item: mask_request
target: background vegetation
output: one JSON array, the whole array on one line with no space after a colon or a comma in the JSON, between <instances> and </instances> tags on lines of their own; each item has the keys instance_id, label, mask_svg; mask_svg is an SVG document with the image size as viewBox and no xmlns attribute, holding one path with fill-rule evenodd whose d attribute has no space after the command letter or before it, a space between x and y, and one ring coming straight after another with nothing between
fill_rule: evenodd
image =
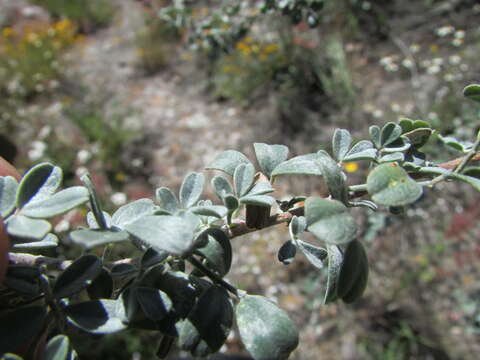
<instances>
[{"instance_id":1,"label":"background vegetation","mask_svg":"<svg viewBox=\"0 0 480 360\"><path fill-rule=\"evenodd\" d=\"M435 0L403 1L323 0L322 17L312 18L307 13L297 22L290 17L261 13L260 2L236 2L208 1L186 2L121 0L84 1L24 0L14 2L0 1L0 153L24 170L37 161L50 160L64 169L71 184L88 167L107 206L145 196L158 186L178 188L187 169L198 171L220 151L231 147L252 154L247 145L255 141L288 144L294 152L305 153L327 142L336 126L349 128L359 139L373 122L380 124L406 117L428 120L440 129L430 147L440 160L455 156L455 150L445 146L439 134L468 141L479 128L479 107L459 99L464 85L477 80L480 31L477 25L480 6L474 1ZM286 269L281 263L272 264L277 248L287 237L284 229L258 233L235 244L239 271L231 280L244 282L241 286L267 294L292 313L301 330L301 347L292 356L296 359L338 358L347 359L474 359L479 350L480 325L479 239L479 198L465 185L435 189L443 198L437 201L434 190L405 214L373 213L363 218L361 228L368 242L368 251L375 264L365 299L352 306L321 306L322 276L301 261ZM85 339L85 358L98 358L98 353L89 353L90 344L102 344L102 358L126 358L125 346L136 358L150 359L154 350L143 345L151 339L130 334L110 336L107 340ZM294 192L322 193L322 186L303 178L278 185L284 197ZM73 212L58 220L56 229L59 233L79 225L79 213ZM241 353L238 337L230 338L224 350L229 353ZM355 163L345 170L360 177L366 169ZM79 251L65 240L64 255ZM197 160L191 156L192 152L203 154Z\"/></svg>"}]
</instances>

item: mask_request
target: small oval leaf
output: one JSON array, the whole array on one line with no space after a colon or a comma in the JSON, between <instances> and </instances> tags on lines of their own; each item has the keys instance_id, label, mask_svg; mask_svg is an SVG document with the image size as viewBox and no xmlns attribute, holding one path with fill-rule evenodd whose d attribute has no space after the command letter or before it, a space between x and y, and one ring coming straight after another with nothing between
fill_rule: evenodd
<instances>
[{"instance_id":1,"label":"small oval leaf","mask_svg":"<svg viewBox=\"0 0 480 360\"><path fill-rule=\"evenodd\" d=\"M233 177L235 170L237 166L243 163L248 163L250 162L247 157L243 154L237 151L233 150L228 150L219 154L206 168L207 169L219 170L224 172Z\"/></svg>"},{"instance_id":2,"label":"small oval leaf","mask_svg":"<svg viewBox=\"0 0 480 360\"><path fill-rule=\"evenodd\" d=\"M8 220L6 229L9 235L20 238L34 240L41 240L51 231L51 225L47 220L32 219L28 217L21 215L13 215Z\"/></svg>"},{"instance_id":3,"label":"small oval leaf","mask_svg":"<svg viewBox=\"0 0 480 360\"><path fill-rule=\"evenodd\" d=\"M21 211L22 214L31 218L48 218L65 213L76 207L89 201L89 193L86 187L80 186L77 186L68 188L56 193L49 197L38 200L33 200L27 203Z\"/></svg>"},{"instance_id":4,"label":"small oval leaf","mask_svg":"<svg viewBox=\"0 0 480 360\"><path fill-rule=\"evenodd\" d=\"M332 146L333 154L335 158L339 162L343 160L345 156L349 151L352 139L349 131L344 129L336 129L333 136L332 141Z\"/></svg>"},{"instance_id":5,"label":"small oval leaf","mask_svg":"<svg viewBox=\"0 0 480 360\"><path fill-rule=\"evenodd\" d=\"M24 205L33 200L37 201L50 196L57 190L61 183L62 179L62 169L49 163L41 163L30 169L23 177L18 187L16 201L17 207L21 209Z\"/></svg>"},{"instance_id":6,"label":"small oval leaf","mask_svg":"<svg viewBox=\"0 0 480 360\"><path fill-rule=\"evenodd\" d=\"M414 202L422 195L423 191L421 186L408 176L407 172L396 163L388 163L384 164L381 164L371 171L367 179L367 191L372 197L373 201L381 205L388 206L400 206L409 204Z\"/></svg>"},{"instance_id":7,"label":"small oval leaf","mask_svg":"<svg viewBox=\"0 0 480 360\"><path fill-rule=\"evenodd\" d=\"M45 351L44 360L67 360L69 357L69 351L70 345L68 337L64 335L57 335L50 340L47 345Z\"/></svg>"},{"instance_id":8,"label":"small oval leaf","mask_svg":"<svg viewBox=\"0 0 480 360\"><path fill-rule=\"evenodd\" d=\"M56 298L65 298L79 292L83 289L90 285L93 280L95 280L102 270L102 262L96 255L88 254L81 257L71 264L58 278L52 292Z\"/></svg>"},{"instance_id":9,"label":"small oval leaf","mask_svg":"<svg viewBox=\"0 0 480 360\"><path fill-rule=\"evenodd\" d=\"M271 176L273 178L280 175L316 175L321 176L322 174L320 169L315 161L319 156L315 153L310 154L301 155L281 163L272 171Z\"/></svg>"},{"instance_id":10,"label":"small oval leaf","mask_svg":"<svg viewBox=\"0 0 480 360\"><path fill-rule=\"evenodd\" d=\"M16 194L18 186L17 181L13 177L9 176L0 176L0 217L6 217L12 213L15 207L16 203Z\"/></svg>"},{"instance_id":11,"label":"small oval leaf","mask_svg":"<svg viewBox=\"0 0 480 360\"><path fill-rule=\"evenodd\" d=\"M255 360L283 360L287 359L292 351L298 346L299 338L298 330L285 311L280 308L263 296L245 295L239 302L236 308L236 313L237 323L242 341L248 351Z\"/></svg>"},{"instance_id":12,"label":"small oval leaf","mask_svg":"<svg viewBox=\"0 0 480 360\"><path fill-rule=\"evenodd\" d=\"M177 211L178 207L179 206L178 201L175 195L169 188L165 187L161 187L156 190L156 198L160 205L160 207L168 212L173 215Z\"/></svg>"},{"instance_id":13,"label":"small oval leaf","mask_svg":"<svg viewBox=\"0 0 480 360\"><path fill-rule=\"evenodd\" d=\"M192 206L199 200L201 195L203 191L204 181L204 175L201 173L190 173L185 177L180 189L179 197L181 206L186 209Z\"/></svg>"},{"instance_id":14,"label":"small oval leaf","mask_svg":"<svg viewBox=\"0 0 480 360\"><path fill-rule=\"evenodd\" d=\"M254 143L254 148L257 160L263 173L268 177L270 177L273 171L279 164L283 162L287 159L289 150L287 146L283 145L270 145L262 143Z\"/></svg>"},{"instance_id":15,"label":"small oval leaf","mask_svg":"<svg viewBox=\"0 0 480 360\"><path fill-rule=\"evenodd\" d=\"M234 180L236 193L238 197L245 195L251 188L254 182L255 170L254 166L250 163L246 164L241 164L235 169L234 176Z\"/></svg>"},{"instance_id":16,"label":"small oval leaf","mask_svg":"<svg viewBox=\"0 0 480 360\"><path fill-rule=\"evenodd\" d=\"M288 265L293 262L294 259L296 254L296 247L291 240L287 240L282 246L279 250L277 256L279 261L286 265Z\"/></svg>"}]
</instances>

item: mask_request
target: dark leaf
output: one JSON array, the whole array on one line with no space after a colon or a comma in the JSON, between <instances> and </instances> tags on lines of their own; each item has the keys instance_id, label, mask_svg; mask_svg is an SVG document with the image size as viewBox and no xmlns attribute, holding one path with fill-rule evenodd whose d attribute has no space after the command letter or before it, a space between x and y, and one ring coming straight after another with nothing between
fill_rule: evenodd
<instances>
[{"instance_id":1,"label":"dark leaf","mask_svg":"<svg viewBox=\"0 0 480 360\"><path fill-rule=\"evenodd\" d=\"M65 298L79 292L91 284L102 271L102 262L96 255L88 254L81 257L71 264L58 278L52 292L56 298Z\"/></svg>"}]
</instances>

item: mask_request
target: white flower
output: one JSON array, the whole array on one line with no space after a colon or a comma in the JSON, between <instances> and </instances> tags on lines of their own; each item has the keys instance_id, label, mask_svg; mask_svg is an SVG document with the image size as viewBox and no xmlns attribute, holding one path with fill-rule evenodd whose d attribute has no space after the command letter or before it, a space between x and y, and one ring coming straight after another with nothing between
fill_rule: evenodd
<instances>
[{"instance_id":1,"label":"white flower","mask_svg":"<svg viewBox=\"0 0 480 360\"><path fill-rule=\"evenodd\" d=\"M383 115L384 114L382 110L378 109L377 109L373 112L373 116L376 118L381 118Z\"/></svg>"},{"instance_id":2,"label":"white flower","mask_svg":"<svg viewBox=\"0 0 480 360\"><path fill-rule=\"evenodd\" d=\"M452 41L452 45L458 47L462 45L463 43L463 39L457 38L456 38Z\"/></svg>"},{"instance_id":3,"label":"white flower","mask_svg":"<svg viewBox=\"0 0 480 360\"><path fill-rule=\"evenodd\" d=\"M75 175L79 178L86 174L87 172L88 174L88 172L87 168L83 167L78 167L75 172Z\"/></svg>"},{"instance_id":4,"label":"white flower","mask_svg":"<svg viewBox=\"0 0 480 360\"><path fill-rule=\"evenodd\" d=\"M417 44L415 43L410 45L409 49L413 54L417 53L420 49L420 46Z\"/></svg>"},{"instance_id":5,"label":"white flower","mask_svg":"<svg viewBox=\"0 0 480 360\"><path fill-rule=\"evenodd\" d=\"M463 30L458 30L454 33L454 37L457 39L464 39L465 35L465 31Z\"/></svg>"},{"instance_id":6,"label":"white flower","mask_svg":"<svg viewBox=\"0 0 480 360\"><path fill-rule=\"evenodd\" d=\"M127 197L125 193L118 192L111 195L110 199L114 205L119 206L123 205L126 203L127 199Z\"/></svg>"},{"instance_id":7,"label":"white flower","mask_svg":"<svg viewBox=\"0 0 480 360\"><path fill-rule=\"evenodd\" d=\"M442 66L440 65L442 65L444 61L443 58L434 58L432 61L434 65Z\"/></svg>"},{"instance_id":8,"label":"white flower","mask_svg":"<svg viewBox=\"0 0 480 360\"><path fill-rule=\"evenodd\" d=\"M88 150L84 149L81 149L77 154L77 160L78 160L80 164L84 164L91 158L91 154Z\"/></svg>"},{"instance_id":9,"label":"white flower","mask_svg":"<svg viewBox=\"0 0 480 360\"><path fill-rule=\"evenodd\" d=\"M434 64L427 68L427 72L428 74L433 75L439 73L441 69L440 66Z\"/></svg>"},{"instance_id":10,"label":"white flower","mask_svg":"<svg viewBox=\"0 0 480 360\"><path fill-rule=\"evenodd\" d=\"M406 58L402 61L402 65L406 68L410 69L412 68L414 64L412 60L413 59L407 58Z\"/></svg>"},{"instance_id":11,"label":"white flower","mask_svg":"<svg viewBox=\"0 0 480 360\"><path fill-rule=\"evenodd\" d=\"M385 70L391 72L396 72L399 68L398 64L392 63L385 66Z\"/></svg>"},{"instance_id":12,"label":"white flower","mask_svg":"<svg viewBox=\"0 0 480 360\"><path fill-rule=\"evenodd\" d=\"M456 30L450 25L446 25L448 26L443 26L437 29L436 28L436 32L437 36L442 37L444 37L448 35L453 33Z\"/></svg>"},{"instance_id":13,"label":"white flower","mask_svg":"<svg viewBox=\"0 0 480 360\"><path fill-rule=\"evenodd\" d=\"M400 112L401 110L401 108L399 104L397 103L392 103L391 106L392 111L396 112Z\"/></svg>"},{"instance_id":14,"label":"white flower","mask_svg":"<svg viewBox=\"0 0 480 360\"><path fill-rule=\"evenodd\" d=\"M461 57L458 55L451 55L449 58L449 63L453 65L458 65L461 61Z\"/></svg>"}]
</instances>

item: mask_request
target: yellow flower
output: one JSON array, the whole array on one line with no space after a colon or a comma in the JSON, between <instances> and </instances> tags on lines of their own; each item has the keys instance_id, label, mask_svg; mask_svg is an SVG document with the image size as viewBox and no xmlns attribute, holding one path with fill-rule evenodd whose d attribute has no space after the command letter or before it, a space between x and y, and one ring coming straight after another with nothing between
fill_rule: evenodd
<instances>
[{"instance_id":1,"label":"yellow flower","mask_svg":"<svg viewBox=\"0 0 480 360\"><path fill-rule=\"evenodd\" d=\"M12 28L8 27L7 27L3 29L2 32L3 37L7 38L11 36L14 32Z\"/></svg>"},{"instance_id":2,"label":"yellow flower","mask_svg":"<svg viewBox=\"0 0 480 360\"><path fill-rule=\"evenodd\" d=\"M351 173L358 171L359 168L358 163L354 162L349 162L345 164L344 163L344 168L346 172Z\"/></svg>"}]
</instances>

